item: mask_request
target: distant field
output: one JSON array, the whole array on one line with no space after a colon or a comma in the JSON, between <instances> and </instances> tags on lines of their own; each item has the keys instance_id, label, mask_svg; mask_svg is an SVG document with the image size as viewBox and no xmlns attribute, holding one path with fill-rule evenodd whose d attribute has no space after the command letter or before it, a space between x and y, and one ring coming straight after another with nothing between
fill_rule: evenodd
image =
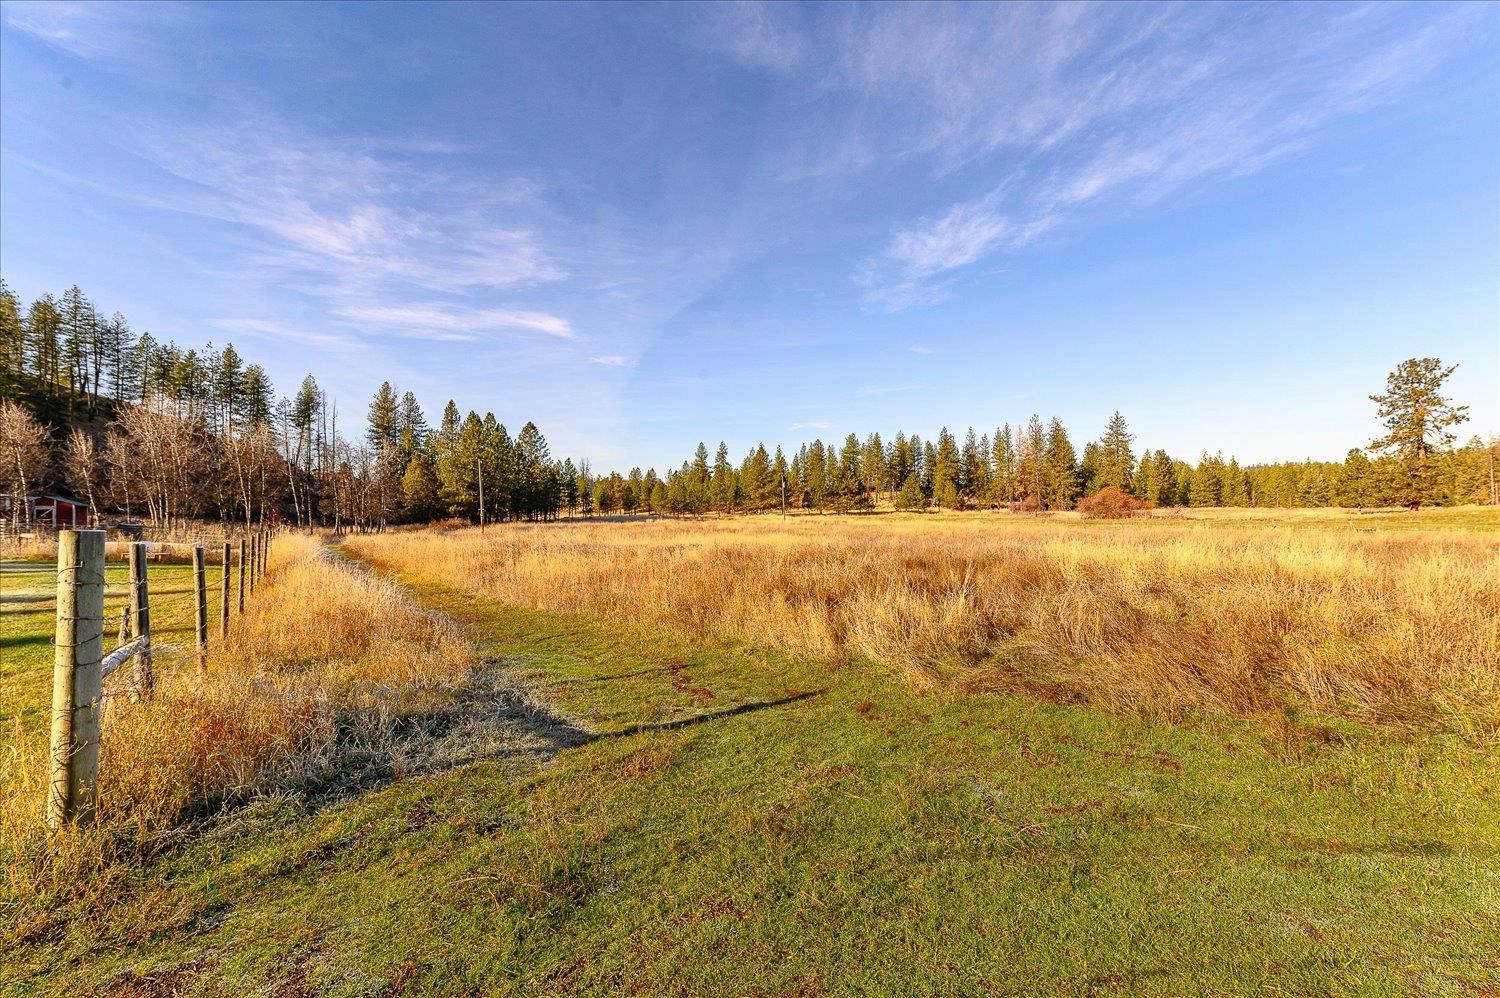
<instances>
[{"instance_id":1,"label":"distant field","mask_svg":"<svg viewBox=\"0 0 1500 998\"><path fill-rule=\"evenodd\" d=\"M401 593L297 537L279 540L255 625L211 663L209 685L183 687L196 764L141 722L118 728L103 757L182 783L259 788L175 826L159 807L149 836L120 811L83 841L104 854L59 853L82 875L75 890L51 876L34 840L11 841L0 905L0 994L270 994L1486 994L1500 985L1500 755L1483 698L1497 661L1448 653L1424 629L1483 657L1494 638L1496 516L1441 511L1367 533L1332 514L1273 521L1231 514L1162 522L1099 523L980 514L557 524L345 538L341 549L406 586ZM24 716L14 737L32 744L40 733L17 675L45 690L47 612L6 608L6 709ZM1011 632L992 594L1003 584L1046 607ZM1432 674L1358 684L1360 662L1441 664ZM131 776L118 791L152 805L151 781ZM1116 638L1115 625L1155 649L1149 657ZM897 632L860 632L852 610ZM236 772L214 760L258 751ZM1208 668L1184 669L1187 640Z\"/></svg>"},{"instance_id":2,"label":"distant field","mask_svg":"<svg viewBox=\"0 0 1500 998\"><path fill-rule=\"evenodd\" d=\"M1165 717L1202 706L1244 715L1310 708L1373 721L1396 721L1490 734L1500 728L1500 511L1466 509L1368 515L1341 511L1229 511L1123 521L989 514L757 517L506 526L441 534L429 531L350 538L348 549L392 568L535 608L596 614L822 657L854 656L901 669L911 680L968 689L1020 689Z\"/></svg>"}]
</instances>

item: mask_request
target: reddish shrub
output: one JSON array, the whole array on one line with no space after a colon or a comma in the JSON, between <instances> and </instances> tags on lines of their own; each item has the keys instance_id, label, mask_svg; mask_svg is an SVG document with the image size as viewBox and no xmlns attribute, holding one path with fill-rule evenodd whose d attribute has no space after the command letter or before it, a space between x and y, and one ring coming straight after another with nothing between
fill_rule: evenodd
<instances>
[{"instance_id":1,"label":"reddish shrub","mask_svg":"<svg viewBox=\"0 0 1500 998\"><path fill-rule=\"evenodd\" d=\"M1084 516L1096 518L1126 518L1146 510L1153 508L1153 504L1133 497L1113 487L1107 487L1079 501L1075 508Z\"/></svg>"}]
</instances>

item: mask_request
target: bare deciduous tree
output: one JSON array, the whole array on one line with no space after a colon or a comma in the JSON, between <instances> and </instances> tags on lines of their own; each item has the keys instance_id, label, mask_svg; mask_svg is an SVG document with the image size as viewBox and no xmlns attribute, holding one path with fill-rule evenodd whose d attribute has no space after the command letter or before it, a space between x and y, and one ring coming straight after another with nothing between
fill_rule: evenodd
<instances>
[{"instance_id":1,"label":"bare deciduous tree","mask_svg":"<svg viewBox=\"0 0 1500 998\"><path fill-rule=\"evenodd\" d=\"M28 410L15 402L0 400L0 457L4 457L0 470L0 483L11 500L12 526L19 527L30 491L38 480L46 473L50 463L47 432Z\"/></svg>"},{"instance_id":2,"label":"bare deciduous tree","mask_svg":"<svg viewBox=\"0 0 1500 998\"><path fill-rule=\"evenodd\" d=\"M75 428L69 433L63 468L64 479L75 496L86 498L92 517L98 522L99 512L97 494L101 479L100 457L94 436L83 428Z\"/></svg>"}]
</instances>

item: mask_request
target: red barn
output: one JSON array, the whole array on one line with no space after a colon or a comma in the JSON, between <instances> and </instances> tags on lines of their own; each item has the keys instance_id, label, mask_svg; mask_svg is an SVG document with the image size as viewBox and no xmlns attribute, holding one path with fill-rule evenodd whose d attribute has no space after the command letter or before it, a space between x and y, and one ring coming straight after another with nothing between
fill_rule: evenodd
<instances>
[{"instance_id":1,"label":"red barn","mask_svg":"<svg viewBox=\"0 0 1500 998\"><path fill-rule=\"evenodd\" d=\"M40 495L30 500L32 522L39 525L46 525L58 529L86 528L89 524L89 511L86 504L65 497L54 495Z\"/></svg>"}]
</instances>

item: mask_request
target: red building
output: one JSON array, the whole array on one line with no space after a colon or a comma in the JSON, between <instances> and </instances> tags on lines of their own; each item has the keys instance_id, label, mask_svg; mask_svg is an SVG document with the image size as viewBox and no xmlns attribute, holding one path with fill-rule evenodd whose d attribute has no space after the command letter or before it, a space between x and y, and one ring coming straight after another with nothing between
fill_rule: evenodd
<instances>
[{"instance_id":1,"label":"red building","mask_svg":"<svg viewBox=\"0 0 1500 998\"><path fill-rule=\"evenodd\" d=\"M87 528L89 524L89 510L86 504L58 495L45 494L30 498L27 502L29 508L25 523L50 527L54 529Z\"/></svg>"}]
</instances>

